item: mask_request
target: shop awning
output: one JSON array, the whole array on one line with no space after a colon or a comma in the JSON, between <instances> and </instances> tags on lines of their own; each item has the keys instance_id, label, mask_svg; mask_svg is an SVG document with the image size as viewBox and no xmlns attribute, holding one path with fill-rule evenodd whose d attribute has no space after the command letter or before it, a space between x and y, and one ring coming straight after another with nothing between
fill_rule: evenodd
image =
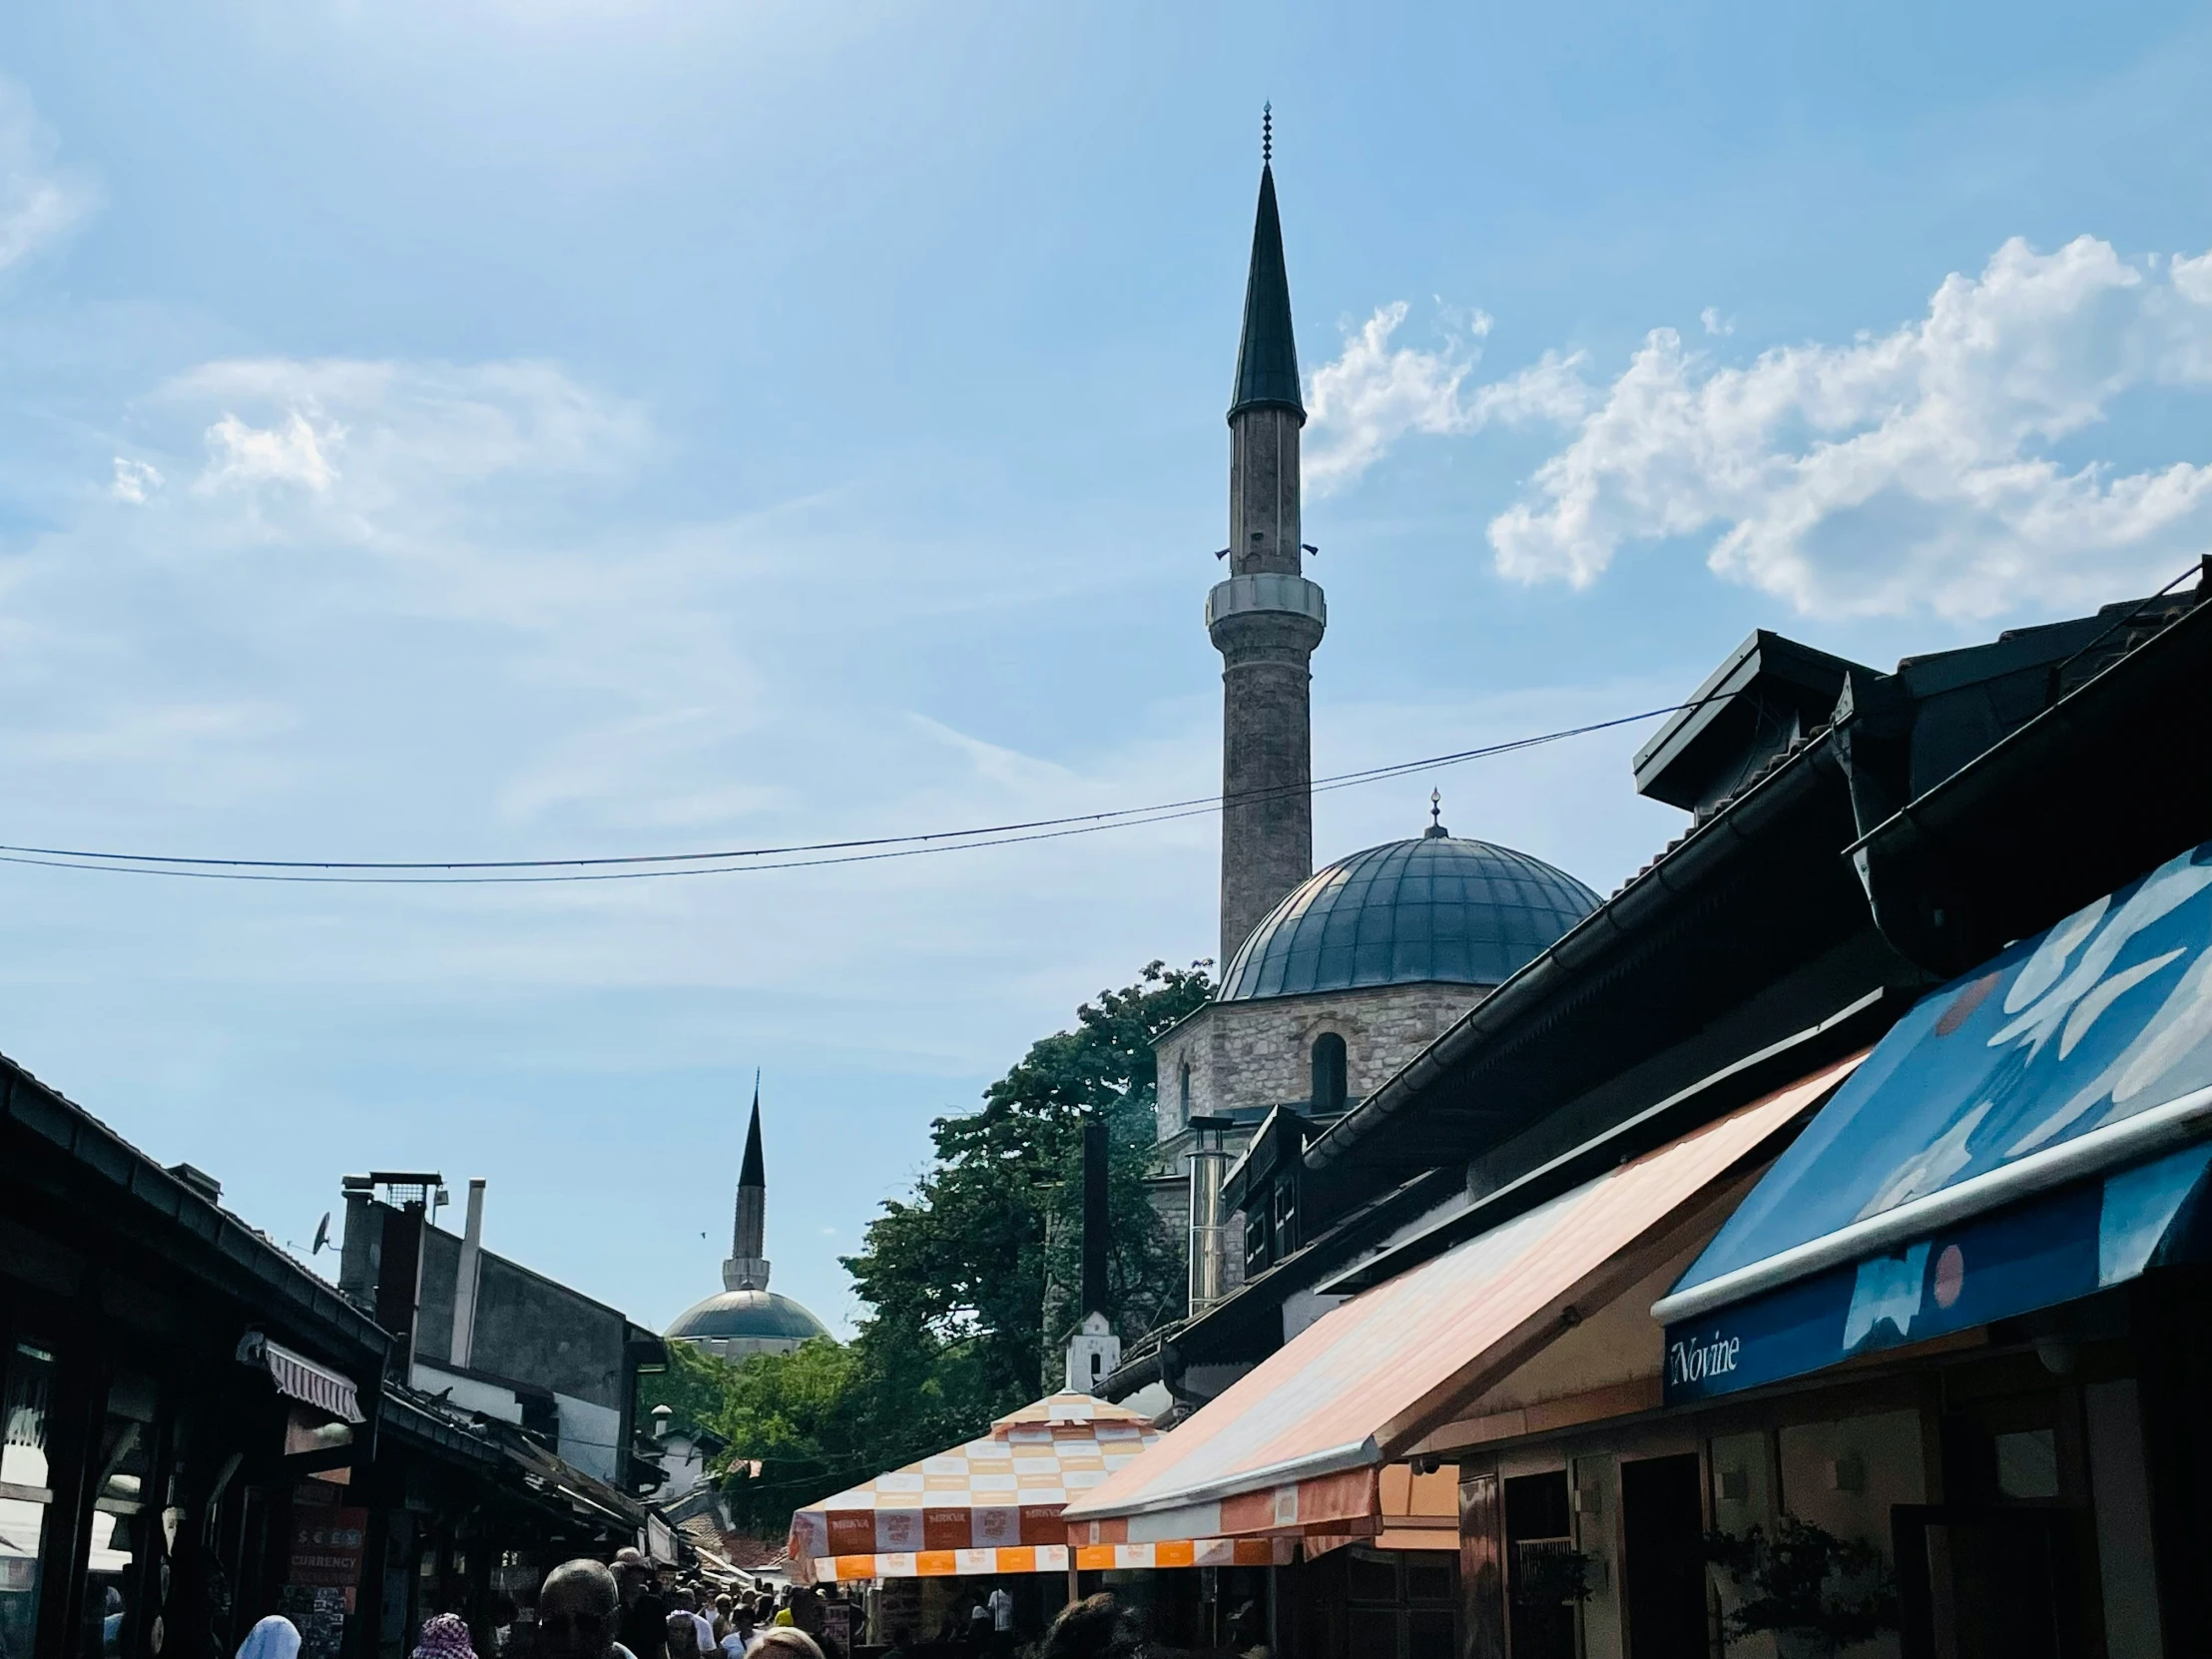
<instances>
[{"instance_id":1,"label":"shop awning","mask_svg":"<svg viewBox=\"0 0 2212 1659\"><path fill-rule=\"evenodd\" d=\"M2129 1280L2158 1262L2199 1256L2195 1201L2212 1154L2212 842L2175 858L1927 997L1884 1039L1652 1313L1668 1325L1666 1396L1670 1401L1725 1393L2048 1307Z\"/></svg>"},{"instance_id":2,"label":"shop awning","mask_svg":"<svg viewBox=\"0 0 2212 1659\"><path fill-rule=\"evenodd\" d=\"M1652 1269L1646 1246L1711 1219L1858 1061L1837 1063L1521 1214L1329 1313L1067 1511L1072 1537L1102 1544L1177 1536L1373 1536L1382 1525L1379 1473L1467 1397L1509 1372Z\"/></svg>"},{"instance_id":3,"label":"shop awning","mask_svg":"<svg viewBox=\"0 0 2212 1659\"><path fill-rule=\"evenodd\" d=\"M358 1402L355 1384L351 1380L274 1342L260 1332L250 1331L240 1342L236 1357L240 1362L265 1371L280 1394L318 1408L347 1422L358 1423L366 1420Z\"/></svg>"},{"instance_id":4,"label":"shop awning","mask_svg":"<svg viewBox=\"0 0 2212 1659\"><path fill-rule=\"evenodd\" d=\"M1104 1481L1161 1436L1139 1412L1088 1395L1063 1391L999 1419L986 1436L883 1475L795 1512L790 1535L791 1572L799 1582L1066 1571L1070 1565L1070 1539L1061 1515L1070 1497ZM1203 1566L1289 1561L1288 1546L1164 1534L1137 1547L1077 1548L1075 1565L1085 1568Z\"/></svg>"}]
</instances>

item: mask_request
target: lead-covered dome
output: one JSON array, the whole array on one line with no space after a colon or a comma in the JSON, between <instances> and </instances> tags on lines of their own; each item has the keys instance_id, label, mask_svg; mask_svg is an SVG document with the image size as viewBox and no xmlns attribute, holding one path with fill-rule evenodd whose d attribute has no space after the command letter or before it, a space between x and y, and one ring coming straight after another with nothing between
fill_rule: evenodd
<instances>
[{"instance_id":1,"label":"lead-covered dome","mask_svg":"<svg viewBox=\"0 0 2212 1659\"><path fill-rule=\"evenodd\" d=\"M1402 983L1436 982L1496 985L1520 969L1599 905L1599 896L1572 876L1541 860L1500 845L1431 831L1423 836L1370 847L1324 867L1292 891L1252 932L1223 975L1220 1001L1242 1000Z\"/></svg>"},{"instance_id":2,"label":"lead-covered dome","mask_svg":"<svg viewBox=\"0 0 2212 1659\"><path fill-rule=\"evenodd\" d=\"M666 1338L687 1340L710 1347L730 1342L756 1342L792 1346L829 1334L826 1327L804 1306L785 1296L765 1290L725 1291L698 1304L677 1319L666 1331Z\"/></svg>"}]
</instances>

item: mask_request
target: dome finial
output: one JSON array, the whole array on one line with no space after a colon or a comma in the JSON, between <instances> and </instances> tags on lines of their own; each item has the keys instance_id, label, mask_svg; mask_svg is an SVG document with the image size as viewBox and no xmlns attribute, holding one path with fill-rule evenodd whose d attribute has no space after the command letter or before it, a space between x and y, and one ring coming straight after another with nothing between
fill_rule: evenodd
<instances>
[{"instance_id":1,"label":"dome finial","mask_svg":"<svg viewBox=\"0 0 2212 1659\"><path fill-rule=\"evenodd\" d=\"M1448 836L1450 831L1440 825L1440 789L1431 789L1431 824L1423 832L1423 838L1443 838Z\"/></svg>"}]
</instances>

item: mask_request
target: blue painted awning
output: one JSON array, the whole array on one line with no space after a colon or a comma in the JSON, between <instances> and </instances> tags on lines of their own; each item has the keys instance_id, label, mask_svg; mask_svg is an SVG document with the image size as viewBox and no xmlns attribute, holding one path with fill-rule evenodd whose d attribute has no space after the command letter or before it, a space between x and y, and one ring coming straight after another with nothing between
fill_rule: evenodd
<instances>
[{"instance_id":1,"label":"blue painted awning","mask_svg":"<svg viewBox=\"0 0 2212 1659\"><path fill-rule=\"evenodd\" d=\"M1924 999L1881 1043L1762 1181L1653 1313L1668 1325L1668 1400L1730 1392L2072 1299L2134 1277L2155 1262L2195 1252L2197 1197L2212 1151L2212 842L2177 857Z\"/></svg>"}]
</instances>

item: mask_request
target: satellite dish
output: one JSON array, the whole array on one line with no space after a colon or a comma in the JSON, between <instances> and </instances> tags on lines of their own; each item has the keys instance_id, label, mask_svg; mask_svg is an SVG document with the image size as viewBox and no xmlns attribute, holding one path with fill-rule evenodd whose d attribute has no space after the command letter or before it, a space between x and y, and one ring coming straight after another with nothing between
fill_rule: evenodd
<instances>
[{"instance_id":1,"label":"satellite dish","mask_svg":"<svg viewBox=\"0 0 2212 1659\"><path fill-rule=\"evenodd\" d=\"M310 1255L317 1255L328 1244L328 1233L331 1214L326 1211L318 1224L313 1241Z\"/></svg>"}]
</instances>

